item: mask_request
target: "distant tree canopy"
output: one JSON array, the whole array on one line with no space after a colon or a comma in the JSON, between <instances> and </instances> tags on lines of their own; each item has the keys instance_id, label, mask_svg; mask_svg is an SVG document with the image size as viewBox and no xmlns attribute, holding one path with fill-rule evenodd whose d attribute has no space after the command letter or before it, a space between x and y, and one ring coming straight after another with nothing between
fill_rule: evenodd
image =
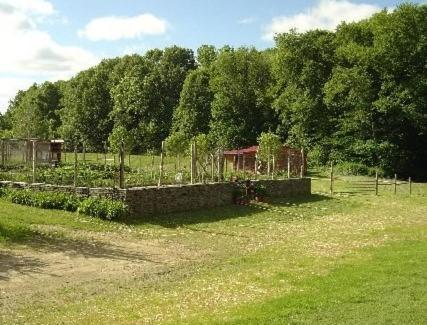
<instances>
[{"instance_id":1,"label":"distant tree canopy","mask_svg":"<svg viewBox=\"0 0 427 325\"><path fill-rule=\"evenodd\" d=\"M20 137L62 137L69 142L85 142L88 148L101 150L110 135L121 135L124 129L133 139L129 145L134 152L158 151L163 140L172 135L170 143L181 139L185 143L201 134L207 142L216 148L232 148L255 144L262 132L276 133L282 141L303 148L320 165L332 160L339 162L357 162L373 167L382 167L386 172L427 177L427 9L427 5L403 4L391 12L383 11L365 20L355 23L341 23L334 32L318 30L299 33L293 31L276 36L276 46L263 51L245 47L236 49L228 46L218 49L209 45L202 45L194 54L192 50L175 46L117 58L104 60L96 66L81 72L70 80L51 83L35 84L26 90L18 92L5 115L0 117L0 129L2 133Z\"/></svg>"}]
</instances>

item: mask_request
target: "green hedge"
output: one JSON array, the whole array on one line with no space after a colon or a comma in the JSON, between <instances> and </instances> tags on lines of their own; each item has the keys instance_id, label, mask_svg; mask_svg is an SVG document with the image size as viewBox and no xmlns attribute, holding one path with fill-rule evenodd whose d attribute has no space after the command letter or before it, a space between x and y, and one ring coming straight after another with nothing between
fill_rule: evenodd
<instances>
[{"instance_id":1,"label":"green hedge","mask_svg":"<svg viewBox=\"0 0 427 325\"><path fill-rule=\"evenodd\" d=\"M78 208L78 212L98 218L110 220L119 218L124 217L128 213L127 206L123 202L115 200L111 200L102 198L89 198L82 201Z\"/></svg>"},{"instance_id":2,"label":"green hedge","mask_svg":"<svg viewBox=\"0 0 427 325\"><path fill-rule=\"evenodd\" d=\"M38 192L27 190L5 189L0 189L0 196L6 197L13 203L46 209L56 209L74 212L74 211L94 217L110 220L126 216L128 213L128 207L124 202L120 201L103 198L78 198L77 196L66 193L50 192Z\"/></svg>"}]
</instances>

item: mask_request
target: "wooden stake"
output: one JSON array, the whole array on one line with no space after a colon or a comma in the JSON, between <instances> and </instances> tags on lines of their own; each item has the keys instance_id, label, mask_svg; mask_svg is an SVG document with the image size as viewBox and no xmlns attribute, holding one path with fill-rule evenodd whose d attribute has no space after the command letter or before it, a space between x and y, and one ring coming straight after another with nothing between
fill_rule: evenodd
<instances>
[{"instance_id":1,"label":"wooden stake","mask_svg":"<svg viewBox=\"0 0 427 325\"><path fill-rule=\"evenodd\" d=\"M74 187L77 187L77 180L78 182L77 175L78 161L77 146L74 146L74 172L73 183Z\"/></svg>"},{"instance_id":2,"label":"wooden stake","mask_svg":"<svg viewBox=\"0 0 427 325\"><path fill-rule=\"evenodd\" d=\"M287 167L287 178L290 179L291 173L291 165L289 153L288 152Z\"/></svg>"},{"instance_id":3,"label":"wooden stake","mask_svg":"<svg viewBox=\"0 0 427 325\"><path fill-rule=\"evenodd\" d=\"M164 157L165 145L165 141L162 141L161 146L160 162L159 169L159 173L158 186L159 188L162 184L162 182L164 167Z\"/></svg>"},{"instance_id":4,"label":"wooden stake","mask_svg":"<svg viewBox=\"0 0 427 325\"><path fill-rule=\"evenodd\" d=\"M192 142L190 145L190 183L193 184L195 183L195 161L194 157L195 153L194 147L194 143Z\"/></svg>"},{"instance_id":5,"label":"wooden stake","mask_svg":"<svg viewBox=\"0 0 427 325\"><path fill-rule=\"evenodd\" d=\"M245 156L246 155L242 154L242 167L244 178L246 178L246 171L245 166L246 168L245 163Z\"/></svg>"},{"instance_id":6,"label":"wooden stake","mask_svg":"<svg viewBox=\"0 0 427 325\"><path fill-rule=\"evenodd\" d=\"M375 195L378 195L378 171L376 171L375 176Z\"/></svg>"},{"instance_id":7,"label":"wooden stake","mask_svg":"<svg viewBox=\"0 0 427 325\"><path fill-rule=\"evenodd\" d=\"M331 160L330 175L330 193L332 196L333 192L333 163Z\"/></svg>"},{"instance_id":8,"label":"wooden stake","mask_svg":"<svg viewBox=\"0 0 427 325\"><path fill-rule=\"evenodd\" d=\"M1 141L1 159L2 167L6 166L5 165L5 141L7 140L3 139Z\"/></svg>"},{"instance_id":9,"label":"wooden stake","mask_svg":"<svg viewBox=\"0 0 427 325\"><path fill-rule=\"evenodd\" d=\"M271 179L274 180L275 174L274 176L275 172L275 157L276 156L272 155L272 168Z\"/></svg>"},{"instance_id":10,"label":"wooden stake","mask_svg":"<svg viewBox=\"0 0 427 325\"><path fill-rule=\"evenodd\" d=\"M408 180L409 184L409 193L411 196L412 192L412 183L411 178L410 176Z\"/></svg>"},{"instance_id":11,"label":"wooden stake","mask_svg":"<svg viewBox=\"0 0 427 325\"><path fill-rule=\"evenodd\" d=\"M300 178L303 178L304 174L303 169L304 171L304 167L303 164L301 164L300 169Z\"/></svg>"},{"instance_id":12,"label":"wooden stake","mask_svg":"<svg viewBox=\"0 0 427 325\"><path fill-rule=\"evenodd\" d=\"M303 178L305 170L304 171L305 161L305 155L303 147L301 150L301 165L303 166L301 170L301 178Z\"/></svg>"},{"instance_id":13,"label":"wooden stake","mask_svg":"<svg viewBox=\"0 0 427 325\"><path fill-rule=\"evenodd\" d=\"M254 166L255 171L254 169L255 175L255 179L259 178L258 177L258 156L259 155L255 154L255 168Z\"/></svg>"},{"instance_id":14,"label":"wooden stake","mask_svg":"<svg viewBox=\"0 0 427 325\"><path fill-rule=\"evenodd\" d=\"M37 151L36 152L37 146L37 142L33 140L32 145L33 158L32 163L32 182L35 183L36 183L36 163L37 155L36 157Z\"/></svg>"},{"instance_id":15,"label":"wooden stake","mask_svg":"<svg viewBox=\"0 0 427 325\"><path fill-rule=\"evenodd\" d=\"M107 145L105 141L104 143L104 169L106 169L107 161Z\"/></svg>"},{"instance_id":16,"label":"wooden stake","mask_svg":"<svg viewBox=\"0 0 427 325\"><path fill-rule=\"evenodd\" d=\"M86 161L86 147L84 142L83 144L82 152L83 154L83 163L87 162Z\"/></svg>"},{"instance_id":17,"label":"wooden stake","mask_svg":"<svg viewBox=\"0 0 427 325\"><path fill-rule=\"evenodd\" d=\"M394 194L398 193L397 192L397 174L394 174Z\"/></svg>"},{"instance_id":18,"label":"wooden stake","mask_svg":"<svg viewBox=\"0 0 427 325\"><path fill-rule=\"evenodd\" d=\"M124 166L125 154L124 145L124 141L122 140L120 144L119 162L120 166L119 171L119 188L123 189L125 187L124 180Z\"/></svg>"},{"instance_id":19,"label":"wooden stake","mask_svg":"<svg viewBox=\"0 0 427 325\"><path fill-rule=\"evenodd\" d=\"M224 160L223 153L222 149L218 149L218 156L217 160L218 166L218 182L222 182L223 180L223 174L224 168L223 170L224 164Z\"/></svg>"},{"instance_id":20,"label":"wooden stake","mask_svg":"<svg viewBox=\"0 0 427 325\"><path fill-rule=\"evenodd\" d=\"M215 174L215 167L214 156L213 154L209 155L211 156L211 181L214 182Z\"/></svg>"},{"instance_id":21,"label":"wooden stake","mask_svg":"<svg viewBox=\"0 0 427 325\"><path fill-rule=\"evenodd\" d=\"M152 180L156 179L154 178L154 174L155 158L153 154L151 157L152 158L151 161L151 176Z\"/></svg>"}]
</instances>

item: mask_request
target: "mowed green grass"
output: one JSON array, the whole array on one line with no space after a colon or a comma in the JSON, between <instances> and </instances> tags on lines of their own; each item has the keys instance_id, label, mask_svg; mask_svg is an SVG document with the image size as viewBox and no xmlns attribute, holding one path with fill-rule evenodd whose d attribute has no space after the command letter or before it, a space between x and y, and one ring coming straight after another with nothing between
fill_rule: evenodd
<instances>
[{"instance_id":1,"label":"mowed green grass","mask_svg":"<svg viewBox=\"0 0 427 325\"><path fill-rule=\"evenodd\" d=\"M327 195L328 185L326 180L314 180L312 197L272 200L267 203L246 207L236 206L156 217L144 221L108 222L87 218L76 214L27 208L0 201L0 247L12 251L17 247L32 247L33 240L65 240L75 232L104 234L106 237L116 235L134 240L158 240L180 253L182 246L195 254L189 262L176 264L157 274L124 274L120 279L106 279L96 283L64 284L60 287L38 292L11 303L4 297L4 313L0 303L1 322L7 324L108 323L123 324L144 323L235 324L425 324L427 318L427 184L414 184L412 197L402 184L397 195L385 188L378 197L369 193L362 195L337 194L333 196ZM347 183L337 183L337 188L346 189ZM48 227L60 224L60 230Z\"/></svg>"}]
</instances>

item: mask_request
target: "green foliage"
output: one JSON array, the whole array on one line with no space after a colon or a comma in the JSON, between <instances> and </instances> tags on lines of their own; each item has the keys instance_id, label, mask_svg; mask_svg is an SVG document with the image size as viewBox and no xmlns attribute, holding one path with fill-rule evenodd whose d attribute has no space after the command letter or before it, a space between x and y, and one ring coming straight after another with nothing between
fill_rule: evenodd
<instances>
[{"instance_id":1,"label":"green foliage","mask_svg":"<svg viewBox=\"0 0 427 325\"><path fill-rule=\"evenodd\" d=\"M425 64L427 57L427 4L402 4L391 12L383 11L364 21L340 24L335 31L314 30L303 33L291 32L277 35L275 47L262 51L251 48L233 48L227 45L217 50L214 46L204 45L197 50L197 64L192 50L174 46L168 48L150 50L143 56L137 54L103 61L97 66L81 72L70 80L53 83L34 84L25 91L19 91L11 101L7 113L0 117L0 137L50 137L61 136L71 144L85 143L87 147L102 150L105 142L122 126L132 138L131 152L159 151L162 141L174 132L182 132L188 140L201 133L209 135L214 147L235 148L254 144L261 133L270 130L280 136L282 141L307 150L311 165L323 165L331 161L358 163L372 167L381 167L385 172L427 177L425 166L427 162L427 68Z\"/></svg>"},{"instance_id":2,"label":"green foliage","mask_svg":"<svg viewBox=\"0 0 427 325\"><path fill-rule=\"evenodd\" d=\"M88 198L81 202L78 208L78 212L89 216L103 219L110 220L116 219L124 217L128 214L128 209L125 203L120 201L101 198Z\"/></svg>"},{"instance_id":3,"label":"green foliage","mask_svg":"<svg viewBox=\"0 0 427 325\"><path fill-rule=\"evenodd\" d=\"M257 153L258 157L263 161L266 161L272 157L277 157L283 147L283 145L279 136L273 133L269 132L264 132L258 137L259 149Z\"/></svg>"},{"instance_id":4,"label":"green foliage","mask_svg":"<svg viewBox=\"0 0 427 325\"><path fill-rule=\"evenodd\" d=\"M176 132L177 131L183 132L188 138L195 136L200 133L208 133L209 129L209 122L211 118L211 104L214 97L209 85L210 81L210 71L200 68L191 72L190 72L185 80L180 96L179 106L177 108L174 112L172 129Z\"/></svg>"},{"instance_id":5,"label":"green foliage","mask_svg":"<svg viewBox=\"0 0 427 325\"><path fill-rule=\"evenodd\" d=\"M58 113L61 107L60 101L62 95L59 88L58 83L46 82L40 85L34 84L25 91L19 91L15 97L10 103L8 112L11 123L11 134L16 137L36 137L44 139L55 137L60 123Z\"/></svg>"},{"instance_id":6,"label":"green foliage","mask_svg":"<svg viewBox=\"0 0 427 325\"><path fill-rule=\"evenodd\" d=\"M28 190L6 190L0 189L0 196L5 196L9 198L12 203L46 209L53 209L69 211L73 212L77 211L80 213L93 217L109 220L125 217L128 213L128 208L126 204L121 201L102 198L79 198L74 195L56 192L39 192Z\"/></svg>"},{"instance_id":7,"label":"green foliage","mask_svg":"<svg viewBox=\"0 0 427 325\"><path fill-rule=\"evenodd\" d=\"M120 149L123 141L123 143L125 152L130 153L133 146L134 140L134 138L132 134L124 127L120 125L115 127L114 127L108 138L108 141L110 145L110 148L113 153L117 153L120 152Z\"/></svg>"},{"instance_id":8,"label":"green foliage","mask_svg":"<svg viewBox=\"0 0 427 325\"><path fill-rule=\"evenodd\" d=\"M197 49L197 60L199 64L202 68L208 68L214 63L217 58L218 54L218 52L214 46L210 45L203 45Z\"/></svg>"},{"instance_id":9,"label":"green foliage","mask_svg":"<svg viewBox=\"0 0 427 325\"><path fill-rule=\"evenodd\" d=\"M195 144L196 142L197 154L198 158L203 159L207 158L214 150L209 138L208 135L204 134L199 134L194 138Z\"/></svg>"},{"instance_id":10,"label":"green foliage","mask_svg":"<svg viewBox=\"0 0 427 325\"><path fill-rule=\"evenodd\" d=\"M189 148L190 142L185 134L181 132L174 132L166 138L165 142L165 146L166 152L168 155L177 156L181 156L185 154L188 150Z\"/></svg>"},{"instance_id":11,"label":"green foliage","mask_svg":"<svg viewBox=\"0 0 427 325\"><path fill-rule=\"evenodd\" d=\"M270 67L260 52L252 48L241 48L237 49L225 48L221 51L212 67L211 89L214 93L214 98L212 102L212 118L210 122L210 136L215 142L218 147L231 148L254 144L258 135L263 131L268 130L271 126L273 115L271 108L271 99L269 95L269 90L271 83Z\"/></svg>"},{"instance_id":12,"label":"green foliage","mask_svg":"<svg viewBox=\"0 0 427 325\"><path fill-rule=\"evenodd\" d=\"M343 162L334 166L334 172L337 174L345 176L359 176L357 175L366 176L375 176L375 175L378 170L378 175L380 176L384 176L384 172L382 169L378 169L371 167L369 167L361 163L347 162Z\"/></svg>"},{"instance_id":13,"label":"green foliage","mask_svg":"<svg viewBox=\"0 0 427 325\"><path fill-rule=\"evenodd\" d=\"M52 192L36 192L28 190L9 190L7 193L8 196L13 203L30 206L46 209L56 209L68 211L77 211L80 201L76 196L64 193Z\"/></svg>"},{"instance_id":14,"label":"green foliage","mask_svg":"<svg viewBox=\"0 0 427 325\"><path fill-rule=\"evenodd\" d=\"M97 66L82 72L62 85L62 94L63 92L62 104L63 108L59 112L62 124L59 130L61 136L70 142L75 144L84 142L87 146L101 150L111 131L113 126L113 122L111 116L111 112L113 108L113 102L110 93L112 85L110 78L117 62L116 58L103 61Z\"/></svg>"},{"instance_id":15,"label":"green foliage","mask_svg":"<svg viewBox=\"0 0 427 325\"><path fill-rule=\"evenodd\" d=\"M193 51L175 46L159 52L149 52L140 60L124 72L124 76L117 85L113 86L112 93L114 104L113 116L116 124L120 124L132 133L136 141L135 146L139 151L158 150L162 140L168 136L171 129L173 112L178 105L182 86L189 71L195 68Z\"/></svg>"}]
</instances>

